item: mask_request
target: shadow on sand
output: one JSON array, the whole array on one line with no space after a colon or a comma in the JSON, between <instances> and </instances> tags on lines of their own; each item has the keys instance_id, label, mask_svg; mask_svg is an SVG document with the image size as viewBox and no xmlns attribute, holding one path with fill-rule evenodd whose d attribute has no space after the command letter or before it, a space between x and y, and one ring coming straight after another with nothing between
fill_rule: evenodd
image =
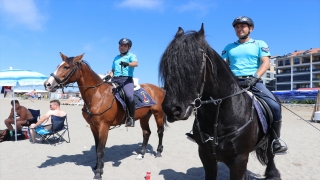
<instances>
[{"instance_id":1,"label":"shadow on sand","mask_svg":"<svg viewBox=\"0 0 320 180\"><path fill-rule=\"evenodd\" d=\"M82 154L68 155L62 155L58 157L56 157L48 156L49 159L42 163L38 168L45 168L49 166L53 166L58 165L64 163L73 163L77 165L88 166L94 167L96 162L96 157L95 146L92 146L90 150L86 151L81 151L83 152ZM137 143L139 144L121 145L117 145L110 147L105 148L104 162L112 162L113 166L117 167L121 164L121 160L126 158L134 154L134 151L137 155L141 147L142 143ZM151 154L155 156L156 155L156 151L154 151L152 146L148 144L146 154Z\"/></svg>"},{"instance_id":2,"label":"shadow on sand","mask_svg":"<svg viewBox=\"0 0 320 180\"><path fill-rule=\"evenodd\" d=\"M205 179L204 172L205 174L203 167L198 167L196 168L192 168L188 169L186 173L181 172L177 172L171 169L169 169L161 170L159 174L162 175L163 175L164 179L181 180L186 180L184 179L193 180ZM218 174L217 179L220 180L230 179L229 170L229 168L223 163L218 163ZM264 180L265 178L258 174L255 174L248 170L247 173L249 176L250 180Z\"/></svg>"}]
</instances>

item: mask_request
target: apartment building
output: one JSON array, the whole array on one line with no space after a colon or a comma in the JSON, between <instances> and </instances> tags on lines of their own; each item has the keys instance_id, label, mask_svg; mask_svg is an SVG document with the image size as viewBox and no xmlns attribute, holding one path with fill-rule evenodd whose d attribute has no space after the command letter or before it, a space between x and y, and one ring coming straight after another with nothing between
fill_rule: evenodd
<instances>
[{"instance_id":1,"label":"apartment building","mask_svg":"<svg viewBox=\"0 0 320 180\"><path fill-rule=\"evenodd\" d=\"M296 90L300 88L320 88L320 48L310 48L309 50L295 51L283 56L279 56L275 57L276 85L275 91L290 90Z\"/></svg>"},{"instance_id":2,"label":"apartment building","mask_svg":"<svg viewBox=\"0 0 320 180\"><path fill-rule=\"evenodd\" d=\"M273 57L270 57L270 66L268 70L266 72L261 78L263 80L263 84L265 84L266 88L270 90L271 91L275 91L275 62L274 64L275 60L275 57L271 56Z\"/></svg>"}]
</instances>

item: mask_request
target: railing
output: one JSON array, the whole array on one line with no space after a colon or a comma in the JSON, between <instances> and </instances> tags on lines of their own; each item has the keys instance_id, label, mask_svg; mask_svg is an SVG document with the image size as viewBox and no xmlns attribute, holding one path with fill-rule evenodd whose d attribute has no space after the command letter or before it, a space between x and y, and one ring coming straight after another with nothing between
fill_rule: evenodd
<instances>
[{"instance_id":1,"label":"railing","mask_svg":"<svg viewBox=\"0 0 320 180\"><path fill-rule=\"evenodd\" d=\"M292 71L295 72L310 72L310 70L295 70L297 71Z\"/></svg>"},{"instance_id":2,"label":"railing","mask_svg":"<svg viewBox=\"0 0 320 180\"><path fill-rule=\"evenodd\" d=\"M294 82L309 81L311 80L309 79L293 79Z\"/></svg>"},{"instance_id":3,"label":"railing","mask_svg":"<svg viewBox=\"0 0 320 180\"><path fill-rule=\"evenodd\" d=\"M292 81L290 80L279 80L281 81L277 80L277 83L290 83Z\"/></svg>"},{"instance_id":4,"label":"railing","mask_svg":"<svg viewBox=\"0 0 320 180\"><path fill-rule=\"evenodd\" d=\"M282 73L277 73L277 75L288 74L292 73L290 72L280 72Z\"/></svg>"},{"instance_id":5,"label":"railing","mask_svg":"<svg viewBox=\"0 0 320 180\"><path fill-rule=\"evenodd\" d=\"M303 60L302 63L310 63L310 59L306 60Z\"/></svg>"},{"instance_id":6,"label":"railing","mask_svg":"<svg viewBox=\"0 0 320 180\"><path fill-rule=\"evenodd\" d=\"M320 69L312 69L313 73L314 72L320 71Z\"/></svg>"}]
</instances>

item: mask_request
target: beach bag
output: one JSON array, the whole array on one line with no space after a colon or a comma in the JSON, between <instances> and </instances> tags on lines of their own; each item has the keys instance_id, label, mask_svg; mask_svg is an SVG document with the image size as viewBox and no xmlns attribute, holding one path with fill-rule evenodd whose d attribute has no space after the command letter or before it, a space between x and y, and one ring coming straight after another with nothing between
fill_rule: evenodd
<instances>
[{"instance_id":1,"label":"beach bag","mask_svg":"<svg viewBox=\"0 0 320 180\"><path fill-rule=\"evenodd\" d=\"M24 140L25 139L25 135L21 132L17 132L17 140ZM13 132L13 136L10 136L10 141L15 141L15 135Z\"/></svg>"},{"instance_id":2,"label":"beach bag","mask_svg":"<svg viewBox=\"0 0 320 180\"><path fill-rule=\"evenodd\" d=\"M0 142L6 141L10 140L10 131L7 129L0 131Z\"/></svg>"}]
</instances>

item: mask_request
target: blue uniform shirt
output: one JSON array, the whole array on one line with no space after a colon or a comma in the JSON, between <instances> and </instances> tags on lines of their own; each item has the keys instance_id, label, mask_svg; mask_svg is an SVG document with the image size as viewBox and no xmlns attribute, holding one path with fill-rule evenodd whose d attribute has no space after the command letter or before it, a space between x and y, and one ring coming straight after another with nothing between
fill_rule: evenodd
<instances>
[{"instance_id":1,"label":"blue uniform shirt","mask_svg":"<svg viewBox=\"0 0 320 180\"><path fill-rule=\"evenodd\" d=\"M227 45L224 49L222 53L222 58L229 61L231 71L233 72L235 76L247 76L255 74L258 69L261 65L260 58L264 56L271 56L269 50L268 46L264 41L260 40L258 40L250 39L250 40L242 44L238 42L239 41Z\"/></svg>"},{"instance_id":2,"label":"blue uniform shirt","mask_svg":"<svg viewBox=\"0 0 320 180\"><path fill-rule=\"evenodd\" d=\"M118 55L114 58L112 66L112 70L114 70L114 76L128 76L133 77L134 67L129 67L131 66L124 67L120 65L120 63L121 61L129 63L135 61L137 61L137 58L135 54L128 52L126 55L122 56Z\"/></svg>"}]
</instances>

